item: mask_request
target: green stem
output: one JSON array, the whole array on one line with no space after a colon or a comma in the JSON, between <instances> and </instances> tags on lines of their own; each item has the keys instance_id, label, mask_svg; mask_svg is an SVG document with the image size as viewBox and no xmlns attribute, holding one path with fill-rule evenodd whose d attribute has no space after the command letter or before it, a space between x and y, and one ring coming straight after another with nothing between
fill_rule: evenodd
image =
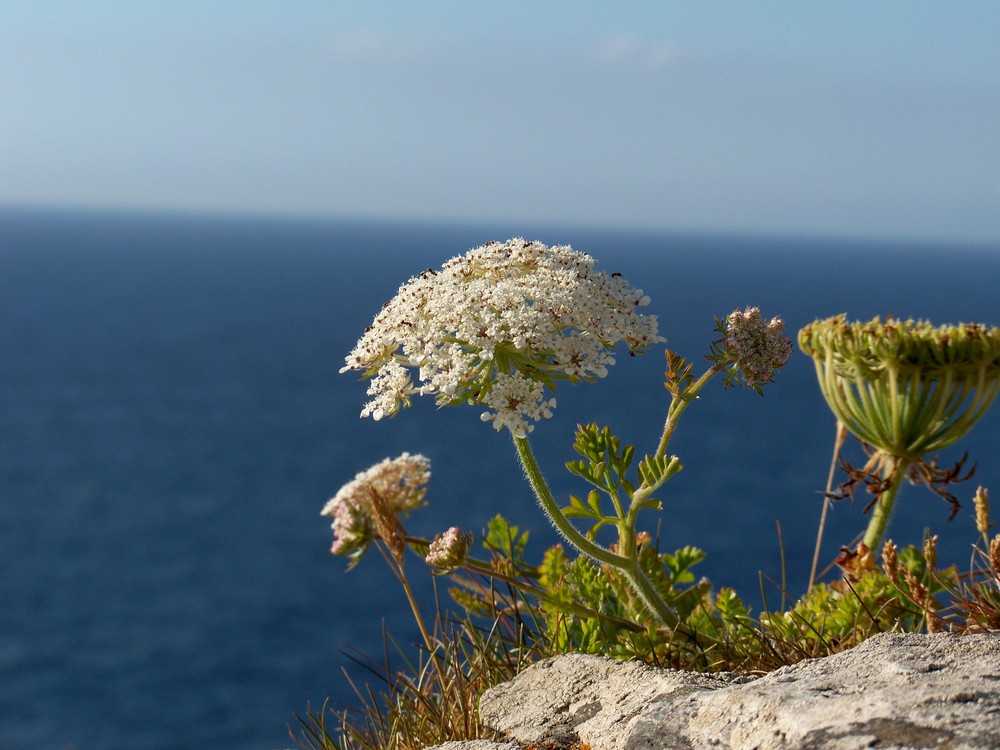
<instances>
[{"instance_id":1,"label":"green stem","mask_svg":"<svg viewBox=\"0 0 1000 750\"><path fill-rule=\"evenodd\" d=\"M632 587L636 592L649 613L669 629L674 630L678 628L680 621L675 609L666 603L639 565L637 557L632 567L622 571Z\"/></svg>"},{"instance_id":2,"label":"green stem","mask_svg":"<svg viewBox=\"0 0 1000 750\"><path fill-rule=\"evenodd\" d=\"M864 543L869 550L873 552L877 551L882 540L896 497L912 461L904 457L897 457L887 456L883 470L883 478L887 479L891 478L892 482L888 489L880 495L873 510L871 519L864 537Z\"/></svg>"},{"instance_id":3,"label":"green stem","mask_svg":"<svg viewBox=\"0 0 1000 750\"><path fill-rule=\"evenodd\" d=\"M589 556L596 560L624 570L630 565L629 559L608 550L592 541L582 534L572 525L559 508L551 493L536 461L532 450L526 437L518 437L512 434L514 443L525 474L540 505L558 531L572 544Z\"/></svg>"},{"instance_id":4,"label":"green stem","mask_svg":"<svg viewBox=\"0 0 1000 750\"><path fill-rule=\"evenodd\" d=\"M672 398L663 432L655 455L659 458L665 455L667 448L681 416L691 402L697 397L699 392L712 377L723 369L724 364L720 362L712 366L696 381L691 384L680 394Z\"/></svg>"}]
</instances>

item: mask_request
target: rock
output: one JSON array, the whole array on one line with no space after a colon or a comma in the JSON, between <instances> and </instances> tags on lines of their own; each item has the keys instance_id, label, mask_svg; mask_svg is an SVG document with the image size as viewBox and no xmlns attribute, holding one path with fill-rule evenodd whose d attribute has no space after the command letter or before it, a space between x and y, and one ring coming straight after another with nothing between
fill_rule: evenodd
<instances>
[{"instance_id":1,"label":"rock","mask_svg":"<svg viewBox=\"0 0 1000 750\"><path fill-rule=\"evenodd\" d=\"M601 734L600 748L619 750L624 747L622 728L631 724L651 706L678 702L694 693L724 687L733 679L699 673L657 669L638 662L626 662L578 654L539 661L513 680L487 691L480 701L480 717L485 724L524 744L537 743L567 747L581 741L591 743L594 750L599 748L590 738Z\"/></svg>"},{"instance_id":2,"label":"rock","mask_svg":"<svg viewBox=\"0 0 1000 750\"><path fill-rule=\"evenodd\" d=\"M758 679L661 670L646 665L575 654L548 659L532 665L513 680L484 693L479 708L484 724L522 745L568 748L582 743L594 750L700 750L704 748L742 750L827 750L939 748L953 750L998 750L1000 741L1000 635L881 634L841 654L784 667ZM452 746L453 750L498 750L505 745Z\"/></svg>"}]
</instances>

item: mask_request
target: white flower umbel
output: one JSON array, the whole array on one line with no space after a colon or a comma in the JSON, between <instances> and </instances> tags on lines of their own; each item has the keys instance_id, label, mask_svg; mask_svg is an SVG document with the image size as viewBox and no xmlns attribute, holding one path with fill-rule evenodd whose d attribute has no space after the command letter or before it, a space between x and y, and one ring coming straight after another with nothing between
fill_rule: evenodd
<instances>
[{"instance_id":1,"label":"white flower umbel","mask_svg":"<svg viewBox=\"0 0 1000 750\"><path fill-rule=\"evenodd\" d=\"M574 382L603 378L614 361L613 350L622 342L635 354L664 339L657 335L657 318L637 311L650 302L640 289L632 289L621 275L594 271L594 259L567 246L553 247L514 238L506 243L487 243L445 263L440 272L430 270L409 280L383 309L347 358L343 371L356 370L371 379L368 392L373 398L365 405L361 415L379 419L393 415L416 394L434 396L439 404L480 403L490 409L483 417L498 429L507 428L518 437L529 433L535 422L551 416L556 399L546 398L545 389L553 390L559 380Z\"/></svg>"},{"instance_id":2,"label":"white flower umbel","mask_svg":"<svg viewBox=\"0 0 1000 750\"><path fill-rule=\"evenodd\" d=\"M350 555L354 565L360 559L374 538L375 528L371 505L374 493L389 513L406 515L422 506L430 475L430 462L424 455L404 453L397 458L387 459L357 474L354 479L343 486L322 510L321 515L333 517L334 542L331 551L337 555Z\"/></svg>"}]
</instances>

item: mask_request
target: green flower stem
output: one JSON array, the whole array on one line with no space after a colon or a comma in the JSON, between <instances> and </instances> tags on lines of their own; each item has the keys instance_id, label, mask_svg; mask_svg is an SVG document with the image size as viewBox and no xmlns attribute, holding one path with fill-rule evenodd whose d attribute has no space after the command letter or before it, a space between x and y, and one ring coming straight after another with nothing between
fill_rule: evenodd
<instances>
[{"instance_id":1,"label":"green flower stem","mask_svg":"<svg viewBox=\"0 0 1000 750\"><path fill-rule=\"evenodd\" d=\"M679 624L679 618L674 608L667 604L643 570L640 564L635 529L636 512L631 512L638 507L634 505L627 517L619 527L619 548L622 554L629 562L627 567L620 566L623 574L640 598L649 613L655 616L662 624L671 629L676 629Z\"/></svg>"},{"instance_id":2,"label":"green flower stem","mask_svg":"<svg viewBox=\"0 0 1000 750\"><path fill-rule=\"evenodd\" d=\"M890 516L897 495L912 461L903 457L895 457L887 456L885 465L883 469L883 478L892 478L892 484L878 499L873 510L871 518L864 537L864 543L869 550L873 552L878 550Z\"/></svg>"},{"instance_id":3,"label":"green flower stem","mask_svg":"<svg viewBox=\"0 0 1000 750\"><path fill-rule=\"evenodd\" d=\"M662 458L666 453L669 443L682 415L692 401L696 399L700 391L711 379L717 373L724 369L725 362L718 362L707 370L699 379L688 385L683 392L672 396L662 435L655 454L655 458ZM652 486L643 484L633 493L631 505L626 517L626 523L633 531L640 504L651 496L654 491L660 486L661 482Z\"/></svg>"},{"instance_id":4,"label":"green flower stem","mask_svg":"<svg viewBox=\"0 0 1000 750\"><path fill-rule=\"evenodd\" d=\"M635 538L635 527L640 506L658 487L643 484L633 494L631 505L619 528L619 546L623 556L628 560L627 566L618 565L649 612L668 628L678 630L680 623L677 613L663 598L641 568ZM687 386L682 393L673 396L655 457L662 458L666 453L669 443L683 413L711 378L725 367L725 362L718 362L711 367L697 380Z\"/></svg>"},{"instance_id":5,"label":"green flower stem","mask_svg":"<svg viewBox=\"0 0 1000 750\"><path fill-rule=\"evenodd\" d=\"M700 391L714 375L721 371L725 367L725 362L718 362L710 368L697 380L692 383L680 394L672 398L663 432L655 455L659 458L665 455L667 448L681 416L692 401L696 399Z\"/></svg>"},{"instance_id":6,"label":"green flower stem","mask_svg":"<svg viewBox=\"0 0 1000 750\"><path fill-rule=\"evenodd\" d=\"M518 437L512 433L513 441L526 476L539 503L557 530L571 543L583 552L599 562L605 563L624 570L630 566L630 560L624 556L616 554L590 540L576 529L563 514L551 493L536 461L532 450L526 437Z\"/></svg>"},{"instance_id":7,"label":"green flower stem","mask_svg":"<svg viewBox=\"0 0 1000 750\"><path fill-rule=\"evenodd\" d=\"M672 630L678 629L680 621L675 609L666 603L639 565L638 558L636 555L629 569L623 569L622 573L639 596L647 610L657 618L663 625Z\"/></svg>"}]
</instances>

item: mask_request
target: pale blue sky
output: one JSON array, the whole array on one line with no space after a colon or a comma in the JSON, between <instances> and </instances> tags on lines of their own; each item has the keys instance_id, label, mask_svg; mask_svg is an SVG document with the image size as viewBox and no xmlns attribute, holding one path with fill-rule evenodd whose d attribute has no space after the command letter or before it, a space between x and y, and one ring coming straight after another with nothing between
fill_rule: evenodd
<instances>
[{"instance_id":1,"label":"pale blue sky","mask_svg":"<svg viewBox=\"0 0 1000 750\"><path fill-rule=\"evenodd\" d=\"M1000 3L996 2L534 2L415 2L4 0L0 14L0 204L43 205L405 218L576 223L614 227L1000 241Z\"/></svg>"}]
</instances>

